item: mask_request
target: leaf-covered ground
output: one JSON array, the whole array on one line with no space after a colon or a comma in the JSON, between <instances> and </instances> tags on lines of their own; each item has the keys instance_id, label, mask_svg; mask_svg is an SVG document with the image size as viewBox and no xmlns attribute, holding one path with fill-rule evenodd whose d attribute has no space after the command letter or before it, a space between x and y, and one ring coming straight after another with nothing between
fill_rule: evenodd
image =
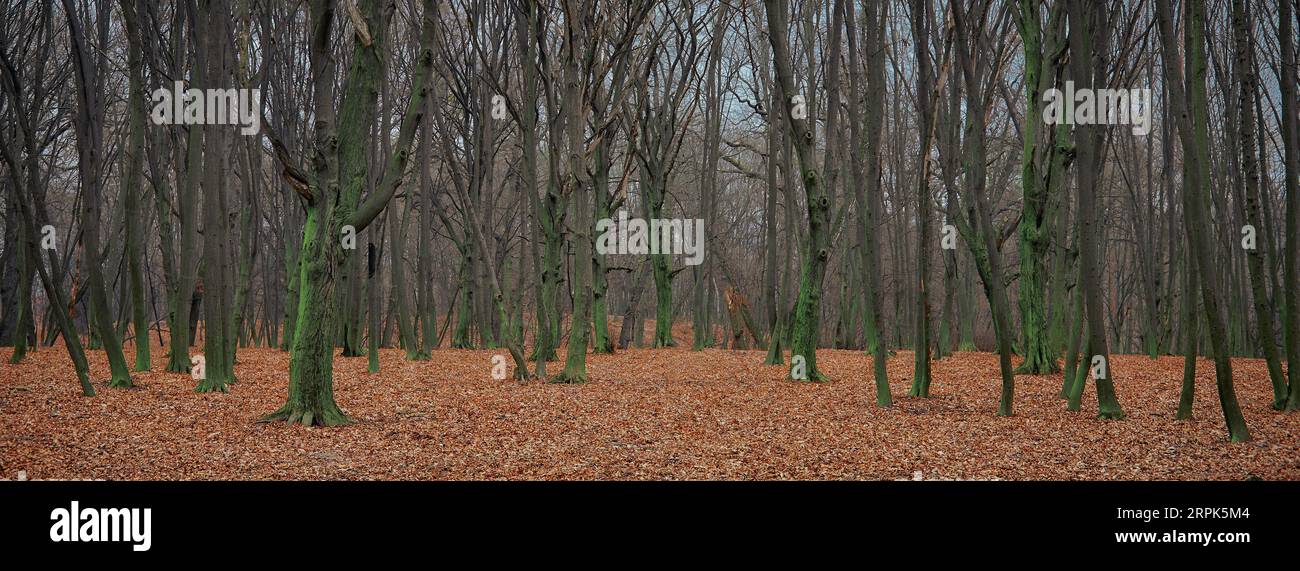
<instances>
[{"instance_id":1,"label":"leaf-covered ground","mask_svg":"<svg viewBox=\"0 0 1300 571\"><path fill-rule=\"evenodd\" d=\"M196 394L190 377L163 373L138 373L136 390L104 387L109 372L102 351L91 356L98 397L82 398L65 352L46 347L21 364L0 369L0 478L63 479L808 479L1300 479L1300 414L1270 411L1271 391L1263 361L1245 359L1234 362L1239 397L1254 440L1237 444L1227 443L1209 361L1200 361L1194 421L1174 421L1183 361L1177 357L1113 356L1111 365L1127 420L1099 421L1091 386L1082 413L1069 413L1057 395L1061 377L1018 377L1015 417L995 417L999 384L995 354L965 352L936 363L931 399L906 398L911 369L911 353L901 352L888 365L896 405L886 410L874 407L870 358L857 351L818 351L818 365L833 381L819 384L786 381L784 367L762 365L762 351L645 349L589 357L590 384L569 386L491 380L491 351L440 350L428 362L406 362L398 350L383 350L381 374L367 374L365 358L336 358L336 399L358 424L326 429L254 422L281 405L286 394L288 354L266 348L239 351L238 381L229 394ZM154 363L164 363L161 350L155 349Z\"/></svg>"}]
</instances>

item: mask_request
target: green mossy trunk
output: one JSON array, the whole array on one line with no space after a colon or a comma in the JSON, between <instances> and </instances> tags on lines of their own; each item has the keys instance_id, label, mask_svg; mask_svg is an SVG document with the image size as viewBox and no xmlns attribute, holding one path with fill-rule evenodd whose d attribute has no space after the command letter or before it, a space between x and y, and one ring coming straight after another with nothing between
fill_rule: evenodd
<instances>
[{"instance_id":1,"label":"green mossy trunk","mask_svg":"<svg viewBox=\"0 0 1300 571\"><path fill-rule=\"evenodd\" d=\"M263 420L284 420L291 424L335 426L352 422L334 402L332 377L333 349L333 322L338 305L334 298L334 280L327 274L342 264L342 253L337 241L330 239L329 232L318 231L305 235L302 251L303 283L308 286L301 293L297 320L300 325L292 342L288 399L285 405ZM319 225L312 223L319 215L318 207L313 205L308 208L308 229L316 229Z\"/></svg>"},{"instance_id":2,"label":"green mossy trunk","mask_svg":"<svg viewBox=\"0 0 1300 571\"><path fill-rule=\"evenodd\" d=\"M298 324L291 351L288 396L285 405L262 420L267 421L284 420L291 424L335 426L351 422L333 400L332 340L337 318L336 276L347 261L348 251L343 249L340 238L345 225L360 233L381 212L398 188L406 165L410 144L421 123L435 43L434 27L439 18L434 0L425 0L421 34L422 48L412 80L412 93L399 132L395 153L389 158L378 193L359 206L360 195L369 175L367 160L368 132L376 114L379 81L383 79L380 57L386 33L376 0L360 0L358 12L374 35L370 44L356 38L335 132L328 100L317 100L318 111L316 141L317 153L308 202L308 222L302 252L302 293L300 297ZM312 5L313 25L312 59L328 58L332 5L327 1ZM317 93L329 93L328 77L316 77Z\"/></svg>"},{"instance_id":3,"label":"green mossy trunk","mask_svg":"<svg viewBox=\"0 0 1300 571\"><path fill-rule=\"evenodd\" d=\"M1019 307L1021 318L1021 351L1025 358L1015 372L1035 375L1052 374L1060 371L1049 332L1044 302L1046 291L1046 262L1048 258L1056 199L1051 194L1055 189L1039 172L1040 161L1050 169L1058 156L1058 147L1040 132L1043 127L1040 120L1041 94L1045 83L1056 80L1054 73L1044 77L1044 62L1055 63L1051 53L1045 57L1038 2L1034 0L1019 0L1015 20L1023 45L1025 98L1027 107L1024 124L1024 145L1021 159L1022 213L1018 226L1019 246ZM1060 16L1061 3L1051 9L1052 26Z\"/></svg>"},{"instance_id":4,"label":"green mossy trunk","mask_svg":"<svg viewBox=\"0 0 1300 571\"><path fill-rule=\"evenodd\" d=\"M1086 315L1081 312L1078 317L1083 323L1080 333L1080 342L1085 349L1077 366L1073 372L1073 377L1066 380L1070 387L1067 400L1067 411L1076 412L1081 411L1082 397L1086 384L1090 367L1090 361L1085 356L1093 353L1088 345L1090 337L1089 326L1086 321Z\"/></svg>"},{"instance_id":5,"label":"green mossy trunk","mask_svg":"<svg viewBox=\"0 0 1300 571\"><path fill-rule=\"evenodd\" d=\"M824 381L829 379L816 367L816 351L820 328L820 304L827 261L829 257L828 219L825 208L815 210L810 206L810 219L815 216L821 216L820 223L827 226L819 226L817 222L810 224L810 237L813 244L821 246L806 256L801 275L799 293L792 325L790 378L795 380ZM805 190L810 196L809 202L814 202L817 196L825 197L818 189L817 172L808 170L805 174ZM799 365L795 357L803 357L804 377L795 376Z\"/></svg>"},{"instance_id":6,"label":"green mossy trunk","mask_svg":"<svg viewBox=\"0 0 1300 571\"><path fill-rule=\"evenodd\" d=\"M1075 381L1077 369L1079 365L1079 357L1086 319L1083 310L1083 299L1081 286L1076 285L1071 304L1071 324L1069 336L1067 343L1064 371L1062 377L1062 386L1059 396L1064 399L1069 399Z\"/></svg>"},{"instance_id":7,"label":"green mossy trunk","mask_svg":"<svg viewBox=\"0 0 1300 571\"><path fill-rule=\"evenodd\" d=\"M472 256L467 245L458 243L458 248L461 253L462 259L459 272L459 290L462 294L459 299L457 310L457 319L450 347L458 349L469 349L474 348L471 333L473 299L472 301L471 269L473 262Z\"/></svg>"},{"instance_id":8,"label":"green mossy trunk","mask_svg":"<svg viewBox=\"0 0 1300 571\"><path fill-rule=\"evenodd\" d=\"M652 271L655 295L655 325L651 346L655 348L676 346L676 342L672 334L673 304L671 261L670 255L666 253L656 253L668 251L669 244L659 244L659 235L650 224L654 220L661 219L667 183L663 165L659 160L658 153L653 149L646 153L648 158L641 161L645 183L642 187L643 207L646 213L650 246L648 258Z\"/></svg>"},{"instance_id":9,"label":"green mossy trunk","mask_svg":"<svg viewBox=\"0 0 1300 571\"><path fill-rule=\"evenodd\" d=\"M782 114L799 163L800 177L804 190L808 215L809 232L803 257L799 291L791 329L791 357L790 378L795 380L822 381L827 379L816 367L816 351L820 328L820 303L825 273L830 256L830 202L815 162L813 129L805 117L794 117L792 97L796 92L792 73L789 48L785 33L788 28L785 2L778 0L766 0L766 6L769 34L777 80L781 93L792 96L783 102Z\"/></svg>"},{"instance_id":10,"label":"green mossy trunk","mask_svg":"<svg viewBox=\"0 0 1300 571\"><path fill-rule=\"evenodd\" d=\"M655 288L655 312L656 320L652 346L656 348L677 346L672 333L673 311L672 279L669 267L670 260L668 254L651 254L649 257L652 268ZM653 214L651 218L658 218Z\"/></svg>"},{"instance_id":11,"label":"green mossy trunk","mask_svg":"<svg viewBox=\"0 0 1300 571\"><path fill-rule=\"evenodd\" d=\"M283 329L281 333L281 350L288 351L291 347L296 330L301 269L299 262L302 239L289 229L294 228L288 221L296 219L296 215L286 215L285 260L284 272L286 286L284 306Z\"/></svg>"}]
</instances>

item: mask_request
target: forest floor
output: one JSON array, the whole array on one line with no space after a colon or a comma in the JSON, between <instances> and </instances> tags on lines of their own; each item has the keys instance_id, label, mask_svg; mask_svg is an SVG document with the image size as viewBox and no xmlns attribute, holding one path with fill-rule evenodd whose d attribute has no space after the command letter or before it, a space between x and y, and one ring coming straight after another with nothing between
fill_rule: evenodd
<instances>
[{"instance_id":1,"label":"forest floor","mask_svg":"<svg viewBox=\"0 0 1300 571\"><path fill-rule=\"evenodd\" d=\"M589 357L590 383L576 386L491 380L491 351L438 350L430 362L407 362L399 350L382 350L380 374L366 373L366 358L335 358L335 397L357 424L333 429L256 423L283 403L287 386L288 354L273 349L240 349L237 382L227 394L196 394L190 376L153 372L136 374L137 389L107 388L108 367L102 350L90 355L98 397L81 397L69 358L60 348L43 348L19 365L0 365L0 479L34 479L185 480L236 479L962 479L1300 480L1300 414L1271 411L1271 390L1262 360L1234 360L1238 396L1254 440L1246 443L1227 443L1210 361L1199 361L1194 421L1175 421L1183 360L1179 357L1113 356L1111 366L1126 420L1097 420L1095 396L1089 385L1083 412L1070 414L1059 397L1060 376L1018 377L1014 417L995 417L999 387L996 355L964 352L935 363L931 399L907 398L913 357L903 350L888 363L894 407L875 407L870 358L858 351L820 350L817 361L830 383L801 383L784 380L785 367L763 365L763 351L639 349ZM156 370L165 362L161 347L154 350ZM0 349L0 360L7 362L10 349Z\"/></svg>"}]
</instances>

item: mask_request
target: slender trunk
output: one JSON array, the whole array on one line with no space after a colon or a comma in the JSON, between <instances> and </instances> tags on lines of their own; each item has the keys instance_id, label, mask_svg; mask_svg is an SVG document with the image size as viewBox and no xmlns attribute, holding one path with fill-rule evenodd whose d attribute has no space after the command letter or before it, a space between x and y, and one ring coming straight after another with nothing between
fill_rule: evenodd
<instances>
[{"instance_id":1,"label":"slender trunk","mask_svg":"<svg viewBox=\"0 0 1300 571\"><path fill-rule=\"evenodd\" d=\"M1287 405L1287 410L1300 410L1300 318L1300 124L1297 114L1300 103L1297 99L1297 68L1292 5L1284 0L1279 3L1279 20L1278 29L1281 77L1281 120L1280 130L1283 138L1286 206L1285 222L1286 228L1286 248L1284 256L1283 302L1285 326L1286 353L1290 378Z\"/></svg>"},{"instance_id":2,"label":"slender trunk","mask_svg":"<svg viewBox=\"0 0 1300 571\"><path fill-rule=\"evenodd\" d=\"M1260 211L1260 190L1259 169L1255 151L1255 129L1252 105L1257 82L1251 54L1252 47L1243 0L1233 0L1231 16L1236 60L1234 72L1238 95L1239 147L1243 185L1235 185L1240 192L1244 189L1244 205L1247 223L1253 228L1264 229ZM1285 407L1287 396L1287 381L1282 369L1276 345L1272 306L1269 302L1264 250L1269 241L1263 238L1246 251L1250 277L1251 293L1256 314L1258 342L1265 358L1274 394L1273 408L1280 410Z\"/></svg>"},{"instance_id":3,"label":"slender trunk","mask_svg":"<svg viewBox=\"0 0 1300 571\"><path fill-rule=\"evenodd\" d=\"M862 48L866 53L866 88L864 93L860 84L859 46L855 38L856 25L851 1L846 7L845 25L849 47L850 77L850 138L853 143L850 153L854 176L852 182L858 215L856 228L861 252L865 313L864 328L872 358L877 407L892 406L892 397L888 383L885 345L880 341L879 326L882 321L883 296L878 269L880 265L878 250L879 239L874 207L869 197L881 192L880 146L884 93L883 79L884 69L883 17L887 11L887 5L881 6L871 2L866 3L861 23L864 31ZM862 145L855 143L862 140L860 129L866 135Z\"/></svg>"},{"instance_id":4,"label":"slender trunk","mask_svg":"<svg viewBox=\"0 0 1300 571\"><path fill-rule=\"evenodd\" d=\"M1196 360L1198 355L1198 325L1200 320L1197 313L1198 306L1196 296L1198 280L1195 258L1189 257L1184 279L1183 304L1184 338L1184 369L1176 420L1192 419L1195 393ZM1189 237L1186 247L1190 253L1191 246Z\"/></svg>"},{"instance_id":5,"label":"slender trunk","mask_svg":"<svg viewBox=\"0 0 1300 571\"><path fill-rule=\"evenodd\" d=\"M562 372L552 378L549 382L568 383L583 383L587 381L586 355L589 343L591 299L590 294L593 243L591 234L593 230L591 189L584 177L587 167L585 159L585 101L583 97L580 52L586 48L588 40L584 26L586 11L591 8L582 6L580 0L565 0L565 14L577 21L566 19L564 38L564 70L563 107L567 160L566 187L573 199L575 217L571 239L575 253L574 262L573 307L565 366Z\"/></svg>"},{"instance_id":6,"label":"slender trunk","mask_svg":"<svg viewBox=\"0 0 1300 571\"><path fill-rule=\"evenodd\" d=\"M83 259L87 273L87 284L93 309L90 316L93 323L88 323L100 336L110 364L111 378L109 385L115 387L132 387L132 382L120 340L114 327L101 263L100 228L100 212L102 203L103 167L103 110L102 75L105 71L103 65L92 65L85 43L87 39L72 0L64 0L63 4L71 38L77 91L77 114L75 122L79 157L78 168L83 194L81 213L83 240ZM99 35L102 40L107 36L107 14L97 14Z\"/></svg>"},{"instance_id":7,"label":"slender trunk","mask_svg":"<svg viewBox=\"0 0 1300 571\"><path fill-rule=\"evenodd\" d=\"M226 392L228 383L234 382L230 332L228 322L231 312L228 299L230 288L228 222L226 199L227 187L229 126L211 125L205 127L203 187L204 241L203 245L205 334L203 374L196 388L196 392ZM207 66L208 85L221 89L228 81L226 29L228 6L225 0L204 0L200 5L200 13L206 16L200 39L207 43L206 58L199 61Z\"/></svg>"},{"instance_id":8,"label":"slender trunk","mask_svg":"<svg viewBox=\"0 0 1300 571\"><path fill-rule=\"evenodd\" d=\"M913 348L915 353L913 382L909 391L910 396L928 398L931 384L931 344L930 340L931 310L929 290L929 269L931 210L930 174L933 125L933 104L937 99L930 59L930 19L928 15L929 3L921 0L912 0L911 18L918 76L917 92L920 146L916 185L917 247L915 325Z\"/></svg>"},{"instance_id":9,"label":"slender trunk","mask_svg":"<svg viewBox=\"0 0 1300 571\"><path fill-rule=\"evenodd\" d=\"M129 132L124 173L121 188L125 212L125 228L126 254L128 261L131 301L136 353L134 371L148 371L151 367L151 358L148 341L148 326L145 302L143 270L143 218L140 205L144 147L145 105L142 52L141 46L143 39L137 18L137 0L120 0L128 39L128 65L129 83L128 112Z\"/></svg>"},{"instance_id":10,"label":"slender trunk","mask_svg":"<svg viewBox=\"0 0 1300 571\"><path fill-rule=\"evenodd\" d=\"M1098 196L1098 175L1103 158L1104 130L1094 125L1080 125L1075 127L1078 151L1078 209L1080 224L1081 275L1088 329L1088 351L1084 357L1096 385L1100 419L1122 419L1124 415L1114 389L1109 350L1105 333L1104 303L1101 292L1102 288L1103 241ZM1094 41L1105 43L1105 35L1099 37L1093 32L1106 29L1104 6L1096 5L1084 6L1080 0L1070 0L1070 45L1075 83L1086 86L1100 85L1097 75L1104 64L1105 47L1095 48Z\"/></svg>"},{"instance_id":11,"label":"slender trunk","mask_svg":"<svg viewBox=\"0 0 1300 571\"><path fill-rule=\"evenodd\" d=\"M808 212L809 232L802 263L799 294L792 326L790 379L819 381L827 379L816 367L816 348L820 326L820 303L826 266L830 256L830 240L829 199L814 158L814 141L810 125L806 118L796 117L792 99L783 102L781 115L783 116L798 159ZM765 0L770 41L772 48L776 78L782 93L789 95L795 92L788 44L785 35L787 28L786 3L782 0Z\"/></svg>"},{"instance_id":12,"label":"slender trunk","mask_svg":"<svg viewBox=\"0 0 1300 571\"><path fill-rule=\"evenodd\" d=\"M1169 0L1157 0L1159 30L1162 47L1162 63L1171 95L1170 99L1175 114L1188 172L1192 175L1183 194L1184 222L1197 268L1202 268L1200 281L1204 308L1216 362L1216 383L1230 441L1248 441L1250 436L1235 395L1230 358L1230 345L1216 282L1204 269L1217 267L1207 229L1211 228L1205 199L1211 183L1208 147L1208 105L1205 91L1204 6L1200 0L1191 0L1185 36L1192 76L1185 86L1180 58L1175 43Z\"/></svg>"}]
</instances>

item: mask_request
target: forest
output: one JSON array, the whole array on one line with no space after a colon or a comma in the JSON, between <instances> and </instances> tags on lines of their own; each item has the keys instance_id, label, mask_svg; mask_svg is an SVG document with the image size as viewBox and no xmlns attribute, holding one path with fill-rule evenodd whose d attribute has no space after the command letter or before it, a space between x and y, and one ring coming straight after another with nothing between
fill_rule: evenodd
<instances>
[{"instance_id":1,"label":"forest","mask_svg":"<svg viewBox=\"0 0 1300 571\"><path fill-rule=\"evenodd\" d=\"M1295 0L0 0L0 478L250 479L1300 479L1300 127Z\"/></svg>"}]
</instances>

